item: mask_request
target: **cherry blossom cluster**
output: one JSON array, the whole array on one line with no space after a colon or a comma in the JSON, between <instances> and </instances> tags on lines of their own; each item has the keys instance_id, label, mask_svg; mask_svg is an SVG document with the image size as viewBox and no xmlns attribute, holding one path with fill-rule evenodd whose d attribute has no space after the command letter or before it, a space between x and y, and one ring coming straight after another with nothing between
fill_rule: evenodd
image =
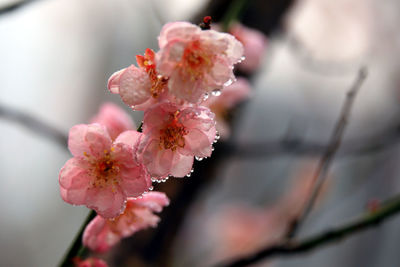
<instances>
[{"instance_id":1,"label":"cherry blossom cluster","mask_svg":"<svg viewBox=\"0 0 400 267\"><path fill-rule=\"evenodd\" d=\"M59 178L61 196L65 202L75 205L84 205L96 211L98 215L87 227L83 236L83 244L96 252L105 252L122 238L132 235L137 231L157 224L159 218L152 212L159 212L170 202L165 194L160 192L148 192L153 189L152 182L164 181L171 177L181 177L190 176L195 158L199 160L212 155L213 145L219 137L216 128L216 116L208 107L217 101L205 102L208 97L220 95L222 90L236 81L233 71L234 65L242 61L244 48L240 42L232 35L202 28L186 22L167 23L162 29L158 40L159 52L147 49L144 54L136 56L137 66L133 65L113 73L108 82L108 89L115 94L119 94L123 102L133 110L145 111L140 131L136 131L130 117L117 107L110 104L105 105L89 124L80 124L72 127L69 133L68 147L73 156L60 171Z\"/></svg>"}]
</instances>

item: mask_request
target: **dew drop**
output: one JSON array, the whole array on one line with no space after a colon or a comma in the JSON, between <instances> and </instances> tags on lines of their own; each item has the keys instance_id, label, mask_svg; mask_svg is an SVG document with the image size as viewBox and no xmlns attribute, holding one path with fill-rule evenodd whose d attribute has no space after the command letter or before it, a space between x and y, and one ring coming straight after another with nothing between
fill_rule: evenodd
<instances>
[{"instance_id":1,"label":"dew drop","mask_svg":"<svg viewBox=\"0 0 400 267\"><path fill-rule=\"evenodd\" d=\"M160 79L162 78L162 75L159 74L158 76L157 74L157 78Z\"/></svg>"},{"instance_id":2,"label":"dew drop","mask_svg":"<svg viewBox=\"0 0 400 267\"><path fill-rule=\"evenodd\" d=\"M187 173L189 174L186 174L186 177L191 177L191 173Z\"/></svg>"},{"instance_id":3,"label":"dew drop","mask_svg":"<svg viewBox=\"0 0 400 267\"><path fill-rule=\"evenodd\" d=\"M233 79L230 79L224 83L224 86L228 86L232 84L234 81Z\"/></svg>"},{"instance_id":4,"label":"dew drop","mask_svg":"<svg viewBox=\"0 0 400 267\"><path fill-rule=\"evenodd\" d=\"M212 147L211 150L214 151L215 149L216 148Z\"/></svg>"},{"instance_id":5,"label":"dew drop","mask_svg":"<svg viewBox=\"0 0 400 267\"><path fill-rule=\"evenodd\" d=\"M205 93L203 97L203 100L207 100L209 98L209 94L207 93Z\"/></svg>"},{"instance_id":6,"label":"dew drop","mask_svg":"<svg viewBox=\"0 0 400 267\"><path fill-rule=\"evenodd\" d=\"M190 169L192 170L189 172L193 173L194 171L194 169Z\"/></svg>"},{"instance_id":7,"label":"dew drop","mask_svg":"<svg viewBox=\"0 0 400 267\"><path fill-rule=\"evenodd\" d=\"M131 107L131 109L135 110L135 106L133 105L129 106Z\"/></svg>"},{"instance_id":8,"label":"dew drop","mask_svg":"<svg viewBox=\"0 0 400 267\"><path fill-rule=\"evenodd\" d=\"M210 93L214 96L220 96L221 94L221 90L219 89L215 89Z\"/></svg>"},{"instance_id":9,"label":"dew drop","mask_svg":"<svg viewBox=\"0 0 400 267\"><path fill-rule=\"evenodd\" d=\"M152 186L148 188L150 191L151 191L155 188Z\"/></svg>"},{"instance_id":10,"label":"dew drop","mask_svg":"<svg viewBox=\"0 0 400 267\"><path fill-rule=\"evenodd\" d=\"M194 158L198 161L202 161L204 159L201 157L194 156L196 157Z\"/></svg>"}]
</instances>

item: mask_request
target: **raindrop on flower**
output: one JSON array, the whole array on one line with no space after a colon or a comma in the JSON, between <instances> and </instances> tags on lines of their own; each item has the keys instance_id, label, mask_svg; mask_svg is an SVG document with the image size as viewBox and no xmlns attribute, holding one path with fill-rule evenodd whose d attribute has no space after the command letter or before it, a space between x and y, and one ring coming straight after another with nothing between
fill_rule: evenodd
<instances>
[{"instance_id":1,"label":"raindrop on flower","mask_svg":"<svg viewBox=\"0 0 400 267\"><path fill-rule=\"evenodd\" d=\"M219 89L215 89L210 93L214 96L220 96L221 94L221 90Z\"/></svg>"},{"instance_id":2,"label":"raindrop on flower","mask_svg":"<svg viewBox=\"0 0 400 267\"><path fill-rule=\"evenodd\" d=\"M209 94L207 92L205 95L204 93L203 99L204 101L208 99L209 98Z\"/></svg>"},{"instance_id":3,"label":"raindrop on flower","mask_svg":"<svg viewBox=\"0 0 400 267\"><path fill-rule=\"evenodd\" d=\"M202 161L204 159L201 157L194 156L196 157L194 158L198 161Z\"/></svg>"}]
</instances>

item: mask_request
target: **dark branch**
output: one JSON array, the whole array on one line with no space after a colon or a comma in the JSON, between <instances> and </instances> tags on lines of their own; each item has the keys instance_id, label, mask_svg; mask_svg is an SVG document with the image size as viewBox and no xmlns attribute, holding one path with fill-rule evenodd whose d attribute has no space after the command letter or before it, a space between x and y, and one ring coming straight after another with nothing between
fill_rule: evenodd
<instances>
[{"instance_id":1,"label":"dark branch","mask_svg":"<svg viewBox=\"0 0 400 267\"><path fill-rule=\"evenodd\" d=\"M34 132L45 137L49 138L59 144L67 150L68 136L61 131L50 125L26 113L7 107L0 105L0 118L2 118L11 121L16 122Z\"/></svg>"},{"instance_id":2,"label":"dark branch","mask_svg":"<svg viewBox=\"0 0 400 267\"><path fill-rule=\"evenodd\" d=\"M16 10L32 1L17 1L1 7L0 8L0 15L2 15Z\"/></svg>"},{"instance_id":3,"label":"dark branch","mask_svg":"<svg viewBox=\"0 0 400 267\"><path fill-rule=\"evenodd\" d=\"M287 241L279 245L271 246L264 248L249 256L244 258L238 259L232 262L219 264L217 266L233 267L246 266L253 263L280 255L292 255L307 252L338 240L342 239L366 229L377 225L400 211L400 195L391 200L384 202L380 209L374 212L367 212L359 218L352 221L340 227L335 228L310 237L298 242L294 241Z\"/></svg>"},{"instance_id":4,"label":"dark branch","mask_svg":"<svg viewBox=\"0 0 400 267\"><path fill-rule=\"evenodd\" d=\"M335 126L326 150L321 158L316 171L313 177L314 186L310 196L300 216L291 223L291 227L287 233L287 237L290 238L294 236L305 219L312 209L319 193L325 180L327 173L335 155L341 143L344 131L347 125L355 98L362 84L367 76L367 72L366 68L361 68L358 74L356 81L348 92L338 120Z\"/></svg>"}]
</instances>

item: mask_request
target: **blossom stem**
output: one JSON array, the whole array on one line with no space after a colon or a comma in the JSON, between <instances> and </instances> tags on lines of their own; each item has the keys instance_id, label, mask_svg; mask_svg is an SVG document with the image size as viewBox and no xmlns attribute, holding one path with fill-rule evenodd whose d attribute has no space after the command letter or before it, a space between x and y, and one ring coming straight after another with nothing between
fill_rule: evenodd
<instances>
[{"instance_id":1,"label":"blossom stem","mask_svg":"<svg viewBox=\"0 0 400 267\"><path fill-rule=\"evenodd\" d=\"M300 241L288 240L280 244L266 247L247 257L241 258L229 263L224 263L216 265L217 266L233 267L246 266L268 258L280 255L290 255L302 253L312 250L354 234L371 227L376 226L390 217L400 212L400 195L397 196L384 202L378 210L372 212L370 211L365 213L359 217L339 227L331 229L302 240Z\"/></svg>"},{"instance_id":2,"label":"blossom stem","mask_svg":"<svg viewBox=\"0 0 400 267\"><path fill-rule=\"evenodd\" d=\"M59 265L60 267L64 267L73 266L72 258L79 256L80 257L87 253L87 249L82 243L82 238L84 230L87 224L96 216L96 212L92 210L91 210L87 216L73 242L63 258L60 264Z\"/></svg>"},{"instance_id":3,"label":"blossom stem","mask_svg":"<svg viewBox=\"0 0 400 267\"><path fill-rule=\"evenodd\" d=\"M222 31L227 32L231 23L237 20L242 12L244 11L244 7L247 5L245 4L249 1L243 0L236 0L230 5L222 20Z\"/></svg>"}]
</instances>

